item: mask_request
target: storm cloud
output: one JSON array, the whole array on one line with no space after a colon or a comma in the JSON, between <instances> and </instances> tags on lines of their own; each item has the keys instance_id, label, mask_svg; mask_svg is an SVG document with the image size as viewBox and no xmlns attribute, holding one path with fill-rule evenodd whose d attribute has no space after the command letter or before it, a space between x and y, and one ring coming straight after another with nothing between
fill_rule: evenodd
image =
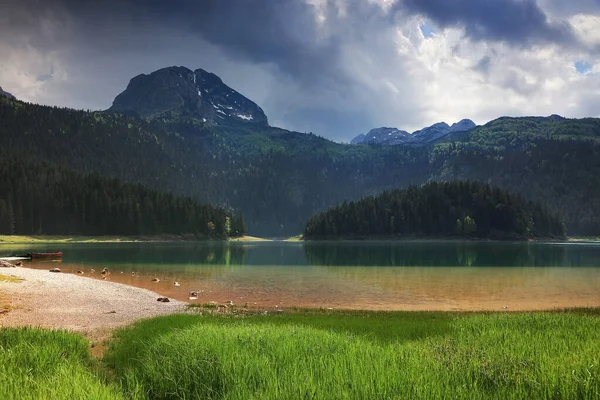
<instances>
[{"instance_id":1,"label":"storm cloud","mask_svg":"<svg viewBox=\"0 0 600 400\"><path fill-rule=\"evenodd\" d=\"M568 22L551 22L534 0L455 0L451 1L429 0L404 0L400 6L415 12L425 14L441 27L456 26L462 26L470 38L477 40L483 40L504 41L519 46L543 43L552 43L574 45L577 41Z\"/></svg>"},{"instance_id":2,"label":"storm cloud","mask_svg":"<svg viewBox=\"0 0 600 400\"><path fill-rule=\"evenodd\" d=\"M569 7L555 0L395 0L169 0L109 0L105 1L47 0L4 0L0 6L0 85L23 100L78 108L105 109L133 76L172 65L206 69L222 77L225 82L256 102L265 110L272 124L346 141L376 126L388 125L411 130L446 119L450 123L469 117L480 123L503 114L559 113L581 116L594 107L577 105L594 97L589 93L600 86L594 72L600 65L596 52L588 50L597 44L593 18L600 16L600 6L596 0L573 1ZM579 60L591 64L590 74L578 75L572 66ZM426 23L430 32L425 38L419 28ZM535 107L526 100L546 99ZM491 96L504 101L486 103ZM570 93L584 89L579 97Z\"/></svg>"}]
</instances>

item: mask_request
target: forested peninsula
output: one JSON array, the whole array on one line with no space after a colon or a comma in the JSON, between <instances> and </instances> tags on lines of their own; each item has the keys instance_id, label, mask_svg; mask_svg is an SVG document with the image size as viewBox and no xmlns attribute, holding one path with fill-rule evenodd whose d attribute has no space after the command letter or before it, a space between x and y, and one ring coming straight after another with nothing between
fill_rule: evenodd
<instances>
[{"instance_id":1,"label":"forested peninsula","mask_svg":"<svg viewBox=\"0 0 600 400\"><path fill-rule=\"evenodd\" d=\"M366 197L357 201L346 202L314 216L308 220L304 232L304 239L333 239L443 237L497 239L513 239L524 240L538 238L564 238L566 233L565 226L559 215L545 209L541 204L528 201L517 195L512 195L500 188L472 181L454 181L452 182L433 182L420 187L412 186L404 190L386 191L375 197Z\"/></svg>"},{"instance_id":2,"label":"forested peninsula","mask_svg":"<svg viewBox=\"0 0 600 400\"><path fill-rule=\"evenodd\" d=\"M47 163L30 161L13 157L0 158L0 234L11 235L146 235L192 235L197 238L220 239L244 235L247 231L244 216L231 213L222 208L198 203L194 199L152 189L140 184L125 183L117 179L103 177L95 173L84 174Z\"/></svg>"}]
</instances>

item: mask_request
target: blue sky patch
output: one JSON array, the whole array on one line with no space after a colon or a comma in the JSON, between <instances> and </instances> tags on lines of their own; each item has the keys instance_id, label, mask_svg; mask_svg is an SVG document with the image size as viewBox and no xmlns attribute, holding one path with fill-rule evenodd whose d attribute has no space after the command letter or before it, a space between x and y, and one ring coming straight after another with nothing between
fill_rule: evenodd
<instances>
[{"instance_id":1,"label":"blue sky patch","mask_svg":"<svg viewBox=\"0 0 600 400\"><path fill-rule=\"evenodd\" d=\"M584 74L591 71L592 67L592 66L589 62L585 61L576 61L575 63L575 67L578 73L583 74Z\"/></svg>"},{"instance_id":2,"label":"blue sky patch","mask_svg":"<svg viewBox=\"0 0 600 400\"><path fill-rule=\"evenodd\" d=\"M425 38L431 38L436 31L434 27L426 22L420 25L420 29L422 33Z\"/></svg>"}]
</instances>

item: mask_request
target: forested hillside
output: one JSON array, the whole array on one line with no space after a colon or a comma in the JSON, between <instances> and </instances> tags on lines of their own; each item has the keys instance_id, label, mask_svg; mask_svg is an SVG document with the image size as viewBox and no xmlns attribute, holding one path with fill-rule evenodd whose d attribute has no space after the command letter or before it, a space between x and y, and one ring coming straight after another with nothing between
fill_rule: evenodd
<instances>
[{"instance_id":1,"label":"forested hillside","mask_svg":"<svg viewBox=\"0 0 600 400\"><path fill-rule=\"evenodd\" d=\"M472 146L469 142L453 144L444 149L436 148L434 156L443 164L430 179L436 180L472 179L493 184L542 203L551 209L560 213L564 219L569 234L592 236L600 234L600 143L591 139L573 140L534 139L525 143L526 148L512 148L496 151L491 151Z\"/></svg>"},{"instance_id":2,"label":"forested hillside","mask_svg":"<svg viewBox=\"0 0 600 400\"><path fill-rule=\"evenodd\" d=\"M208 169L199 168L202 164L201 154L192 154L184 140L178 136L138 118L119 114L81 111L63 108L42 106L13 101L0 97L0 155L5 156L19 155L31 160L43 160L84 172L96 172L103 175L120 178L132 182L142 182L179 193L200 192L200 182L207 180L207 175L198 176ZM208 189L204 185L204 193Z\"/></svg>"},{"instance_id":3,"label":"forested hillside","mask_svg":"<svg viewBox=\"0 0 600 400\"><path fill-rule=\"evenodd\" d=\"M241 215L233 215L220 208L201 204L191 199L149 189L141 185L125 184L116 179L107 179L95 174L82 174L48 164L9 157L0 159L0 234L21 234L128 235L189 234L204 238L224 239L229 236L239 236L245 234L245 221Z\"/></svg>"},{"instance_id":4,"label":"forested hillside","mask_svg":"<svg viewBox=\"0 0 600 400\"><path fill-rule=\"evenodd\" d=\"M559 216L544 209L541 205L526 201L522 197L511 195L505 190L475 182L433 182L420 187L413 186L403 190L386 191L375 197L368 197L340 205L312 217L307 222L304 232L305 239L316 239L398 237L461 237L507 239L546 238L561 238L565 236L565 227Z\"/></svg>"},{"instance_id":5,"label":"forested hillside","mask_svg":"<svg viewBox=\"0 0 600 400\"><path fill-rule=\"evenodd\" d=\"M167 191L245 215L250 234L272 237L298 234L311 215L340 203L411 185L421 185L430 181L477 180L507 189L528 199L542 202L550 211L561 212L570 235L600 235L600 119L569 120L556 116L545 118L501 118L448 141L418 148L401 146L355 145L338 144L312 134L306 134L260 125L243 123L215 126L172 112L161 114L160 118L148 119L109 112L87 112L28 104L0 97L0 157L13 156L28 160L44 161L74 170L146 185L150 188Z\"/></svg>"},{"instance_id":6,"label":"forested hillside","mask_svg":"<svg viewBox=\"0 0 600 400\"><path fill-rule=\"evenodd\" d=\"M12 155L51 162L84 172L96 172L104 176L113 177L194 198L198 201L241 212L245 214L251 234L270 236L294 235L301 230L306 218L316 211L346 199L359 197L367 192L377 193L381 188L422 183L428 176L428 152L422 149L390 148L383 152L373 148L337 144L317 136L268 127L256 131L242 127L217 129L196 120L183 119L175 114L148 121L136 117L106 112L88 112L35 105L0 98L0 156ZM388 174L381 174L382 169L389 169Z\"/></svg>"},{"instance_id":7,"label":"forested hillside","mask_svg":"<svg viewBox=\"0 0 600 400\"><path fill-rule=\"evenodd\" d=\"M564 141L573 140L600 140L600 118L569 119L556 115L547 117L502 117L492 121L465 134L457 134L455 138L463 136L463 141L469 143L471 147L477 147L482 149L493 150L524 148L531 147L531 142L540 139Z\"/></svg>"}]
</instances>

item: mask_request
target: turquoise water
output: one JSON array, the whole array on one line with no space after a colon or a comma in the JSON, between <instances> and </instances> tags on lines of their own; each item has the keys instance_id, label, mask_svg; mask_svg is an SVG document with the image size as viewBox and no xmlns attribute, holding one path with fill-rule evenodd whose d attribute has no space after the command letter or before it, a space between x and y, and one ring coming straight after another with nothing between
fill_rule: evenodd
<instances>
[{"instance_id":1,"label":"turquoise water","mask_svg":"<svg viewBox=\"0 0 600 400\"><path fill-rule=\"evenodd\" d=\"M380 309L441 309L456 310L548 308L578 306L600 306L600 243L517 243L493 242L413 241L400 242L380 241L376 242L332 242L310 243L271 242L249 243L136 243L29 245L0 245L0 254L5 255L47 250L62 250L65 256L59 266L65 272L83 271L84 275L100 278L99 271L104 268L110 268L109 280L145 287L175 298L186 299L191 290L201 291L198 302L234 300L244 304L282 308L292 306ZM47 269L49 264L34 262L26 266ZM152 282L152 278L161 279L158 283Z\"/></svg>"}]
</instances>

